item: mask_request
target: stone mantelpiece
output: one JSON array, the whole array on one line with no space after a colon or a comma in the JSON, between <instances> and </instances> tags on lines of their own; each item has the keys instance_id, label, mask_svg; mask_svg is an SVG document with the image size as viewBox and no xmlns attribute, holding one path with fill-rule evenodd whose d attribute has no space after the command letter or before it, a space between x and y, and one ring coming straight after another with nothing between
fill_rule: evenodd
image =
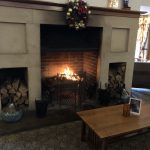
<instances>
[{"instance_id":1,"label":"stone mantelpiece","mask_svg":"<svg viewBox=\"0 0 150 150\"><path fill-rule=\"evenodd\" d=\"M14 7L6 5L4 6L0 6L0 39L4 40L5 45L0 45L0 68L27 67L28 73L29 100L29 109L35 109L35 98L40 97L41 95L41 71L40 48L40 24L54 24L65 25L65 17L63 11L56 11L48 9L25 8L18 8L22 6ZM99 50L100 52L98 65L97 72L97 80L100 85L104 88L104 84L108 82L108 72L110 63L121 62L126 62L126 70L125 81L126 87L129 92L132 84L132 79L134 60L134 54L136 38L137 31L138 25L138 18L141 12L134 12L130 11L130 14L127 10L127 16L115 14L126 14L125 11L116 11L112 16L111 12L105 9L105 13L101 11L94 9L95 13L91 14L89 18L88 26L99 27L103 28L102 40L102 44ZM134 13L134 17L132 16Z\"/></svg>"},{"instance_id":2,"label":"stone mantelpiece","mask_svg":"<svg viewBox=\"0 0 150 150\"><path fill-rule=\"evenodd\" d=\"M1 2L0 0L0 5L3 6L15 7L26 8L34 9L45 10L51 10L60 11L64 11L64 10L66 6L66 4L50 2L46 1L38 0L34 1L36 0L6 0L2 0ZM146 12L132 11L124 9L115 9L100 7L89 6L89 8L92 12L92 14L99 14L109 16L107 15L112 16L118 16L131 17L135 17L135 18L139 16L139 15L144 13Z\"/></svg>"}]
</instances>

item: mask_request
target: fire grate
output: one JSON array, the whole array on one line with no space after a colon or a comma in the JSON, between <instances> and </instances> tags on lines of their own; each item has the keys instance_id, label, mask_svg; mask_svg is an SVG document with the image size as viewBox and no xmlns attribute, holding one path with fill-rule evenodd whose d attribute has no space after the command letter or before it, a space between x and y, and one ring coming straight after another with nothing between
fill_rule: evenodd
<instances>
[{"instance_id":1,"label":"fire grate","mask_svg":"<svg viewBox=\"0 0 150 150\"><path fill-rule=\"evenodd\" d=\"M85 84L85 75L80 76L79 80L70 80L66 79L62 74L62 76L58 75L57 78L57 98L60 108L63 105L67 105L72 106L75 111L77 107L81 107L81 105L84 95L84 87L86 86L82 86Z\"/></svg>"},{"instance_id":2,"label":"fire grate","mask_svg":"<svg viewBox=\"0 0 150 150\"><path fill-rule=\"evenodd\" d=\"M45 78L43 78L42 83L42 96L43 98L48 100L50 105L51 106L55 108L56 105L56 107L58 106L59 108L69 107L73 108L73 110L76 110L76 108L80 109L85 99L86 95L86 88L87 84L86 79L86 72L82 73L80 73L76 79L78 78L80 80L76 80L68 79L63 75L65 74L57 74L56 76Z\"/></svg>"}]
</instances>

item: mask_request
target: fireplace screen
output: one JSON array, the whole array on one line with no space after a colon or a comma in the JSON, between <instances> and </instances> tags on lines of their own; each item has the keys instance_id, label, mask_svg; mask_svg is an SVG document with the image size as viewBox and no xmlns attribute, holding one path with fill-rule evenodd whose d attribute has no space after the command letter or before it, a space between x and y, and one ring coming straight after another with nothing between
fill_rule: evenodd
<instances>
[{"instance_id":1,"label":"fireplace screen","mask_svg":"<svg viewBox=\"0 0 150 150\"><path fill-rule=\"evenodd\" d=\"M46 98L51 100L51 103L56 104L60 105L58 106L60 107L63 105L72 106L76 111L77 106L81 107L82 100L85 98L86 77L86 73L79 74L75 73L68 67L63 69L65 70L64 71L59 73L56 75L52 77L43 78L42 83L42 95Z\"/></svg>"}]
</instances>

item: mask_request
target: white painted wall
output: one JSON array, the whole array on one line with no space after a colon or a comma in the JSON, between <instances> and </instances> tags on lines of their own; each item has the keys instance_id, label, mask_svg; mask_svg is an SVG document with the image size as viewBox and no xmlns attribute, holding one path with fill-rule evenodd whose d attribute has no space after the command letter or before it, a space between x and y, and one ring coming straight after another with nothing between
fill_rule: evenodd
<instances>
[{"instance_id":1,"label":"white painted wall","mask_svg":"<svg viewBox=\"0 0 150 150\"><path fill-rule=\"evenodd\" d=\"M147 11L145 12L150 13L150 5L149 7L147 6L141 6L140 9L140 11Z\"/></svg>"},{"instance_id":2,"label":"white painted wall","mask_svg":"<svg viewBox=\"0 0 150 150\"><path fill-rule=\"evenodd\" d=\"M140 6L144 5L145 6L150 6L150 0L129 0L129 6L130 6L132 10L140 10ZM88 5L93 6L103 7L107 7L107 4L108 0L86 0L88 4ZM67 0L42 0L45 1L59 3L66 3L69 1Z\"/></svg>"},{"instance_id":3,"label":"white painted wall","mask_svg":"<svg viewBox=\"0 0 150 150\"><path fill-rule=\"evenodd\" d=\"M142 5L146 6L150 6L150 0L140 0L142 1L141 4Z\"/></svg>"}]
</instances>

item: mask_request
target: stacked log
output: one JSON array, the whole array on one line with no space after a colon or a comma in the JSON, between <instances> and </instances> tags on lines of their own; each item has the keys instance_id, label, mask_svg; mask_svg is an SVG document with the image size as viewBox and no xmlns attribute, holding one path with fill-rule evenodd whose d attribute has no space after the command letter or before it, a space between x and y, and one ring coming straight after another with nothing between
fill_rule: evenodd
<instances>
[{"instance_id":1,"label":"stacked log","mask_svg":"<svg viewBox=\"0 0 150 150\"><path fill-rule=\"evenodd\" d=\"M15 79L11 81L11 80L4 81L2 85L0 87L0 91L1 99L2 107L7 105L8 103L13 102L15 105L16 106L28 105L29 104L28 95L28 90L27 85L26 85L19 79Z\"/></svg>"},{"instance_id":2,"label":"stacked log","mask_svg":"<svg viewBox=\"0 0 150 150\"><path fill-rule=\"evenodd\" d=\"M112 63L112 67L110 64L109 77L107 88L110 90L110 97L117 98L119 98L121 96L122 92L122 91L125 87L125 83L124 82L125 78L126 64L124 63L114 63L113 65Z\"/></svg>"}]
</instances>

